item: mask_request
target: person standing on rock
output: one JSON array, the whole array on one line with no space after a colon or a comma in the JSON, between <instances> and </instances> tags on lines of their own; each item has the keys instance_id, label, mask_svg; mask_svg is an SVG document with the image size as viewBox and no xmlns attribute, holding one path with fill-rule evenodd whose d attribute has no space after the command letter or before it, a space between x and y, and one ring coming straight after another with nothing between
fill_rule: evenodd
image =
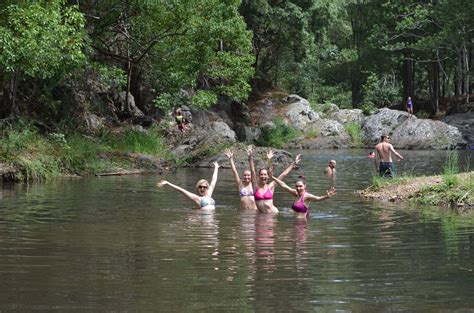
<instances>
[{"instance_id":1,"label":"person standing on rock","mask_svg":"<svg viewBox=\"0 0 474 313\"><path fill-rule=\"evenodd\" d=\"M273 199L273 195L276 185L276 181L268 182L268 170L264 168L259 169L258 176L257 179L253 157L253 151L251 145L247 150L249 159L250 169L251 169L252 183L255 189L254 196L257 208L260 213L279 213L278 209L274 206ZM299 163L300 159L300 154L298 154L295 159L278 177L280 180L284 179L295 166ZM272 149L267 152L267 157L270 163L274 153ZM271 170L273 165L269 164Z\"/></svg>"},{"instance_id":2,"label":"person standing on rock","mask_svg":"<svg viewBox=\"0 0 474 313\"><path fill-rule=\"evenodd\" d=\"M398 160L403 160L403 156L401 156L393 147L389 142L391 138L385 134L381 136L381 142L375 146L376 155L375 159L375 163L376 169L378 163L378 170L381 177L393 177L392 169L393 165L392 156L392 152L400 159Z\"/></svg>"},{"instance_id":3,"label":"person standing on rock","mask_svg":"<svg viewBox=\"0 0 474 313\"><path fill-rule=\"evenodd\" d=\"M409 113L409 117L412 117L413 115L413 102L411 98L412 97L408 97L406 104L406 108L408 113Z\"/></svg>"},{"instance_id":4,"label":"person standing on rock","mask_svg":"<svg viewBox=\"0 0 474 313\"><path fill-rule=\"evenodd\" d=\"M239 190L240 202L240 208L243 210L249 209L250 210L255 210L257 209L254 197L254 189L251 180L251 171L247 169L243 171L242 176L242 180L239 176L235 163L233 159L233 153L230 149L226 149L224 153L229 159L234 178Z\"/></svg>"},{"instance_id":5,"label":"person standing on rock","mask_svg":"<svg viewBox=\"0 0 474 313\"><path fill-rule=\"evenodd\" d=\"M183 188L173 184L165 180L160 181L157 185L160 188L166 185L176 190L181 193L186 197L191 200L196 204L196 209L209 210L215 210L215 202L212 196L217 181L219 164L216 162L214 162L214 170L212 178L211 183L204 179L199 180L196 185L197 194L188 191Z\"/></svg>"},{"instance_id":6,"label":"person standing on rock","mask_svg":"<svg viewBox=\"0 0 474 313\"><path fill-rule=\"evenodd\" d=\"M181 132L184 132L186 129L186 125L183 114L182 115L182 110L179 108L178 107L175 111L175 120L177 124L178 128Z\"/></svg>"}]
</instances>

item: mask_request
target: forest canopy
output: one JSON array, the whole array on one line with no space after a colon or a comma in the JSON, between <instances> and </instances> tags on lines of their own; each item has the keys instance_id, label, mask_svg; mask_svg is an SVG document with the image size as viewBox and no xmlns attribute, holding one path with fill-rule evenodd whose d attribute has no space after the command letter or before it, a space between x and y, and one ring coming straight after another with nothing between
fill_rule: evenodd
<instances>
[{"instance_id":1,"label":"forest canopy","mask_svg":"<svg viewBox=\"0 0 474 313\"><path fill-rule=\"evenodd\" d=\"M140 108L153 107L168 111L178 100L195 107L209 107L222 100L245 102L250 94L273 89L299 94L314 103L333 102L344 108L390 107L400 105L410 96L418 103L424 103L433 115L448 101L457 104L470 101L474 37L474 2L467 0L406 1L371 0L295 0L281 1L259 0L144 0L70 1L56 0L30 1L10 0L0 3L0 72L2 116L19 115L39 106L48 112L58 112L56 91L90 78L86 73L94 72L103 85L132 95Z\"/></svg>"}]
</instances>

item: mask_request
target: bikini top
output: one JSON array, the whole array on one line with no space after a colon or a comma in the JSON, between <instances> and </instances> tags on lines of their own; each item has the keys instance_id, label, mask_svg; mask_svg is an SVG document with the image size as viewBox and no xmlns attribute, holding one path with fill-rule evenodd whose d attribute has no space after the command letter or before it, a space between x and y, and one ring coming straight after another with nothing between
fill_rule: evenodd
<instances>
[{"instance_id":1,"label":"bikini top","mask_svg":"<svg viewBox=\"0 0 474 313\"><path fill-rule=\"evenodd\" d=\"M208 196L203 196L202 198L201 196L200 203L200 207L202 208L209 205L215 205L215 203L214 199Z\"/></svg>"},{"instance_id":2,"label":"bikini top","mask_svg":"<svg viewBox=\"0 0 474 313\"><path fill-rule=\"evenodd\" d=\"M294 204L293 202L292 208L295 212L302 213L308 213L309 209L305 204L304 201L304 193Z\"/></svg>"},{"instance_id":3,"label":"bikini top","mask_svg":"<svg viewBox=\"0 0 474 313\"><path fill-rule=\"evenodd\" d=\"M258 188L256 188L254 195L256 201L261 200L272 200L273 198L273 194L270 188L267 188L263 194L260 192Z\"/></svg>"},{"instance_id":4,"label":"bikini top","mask_svg":"<svg viewBox=\"0 0 474 313\"><path fill-rule=\"evenodd\" d=\"M250 189L250 190L244 187L245 188L241 188L239 192L239 196L241 197L248 196L254 196L254 194L253 190Z\"/></svg>"}]
</instances>

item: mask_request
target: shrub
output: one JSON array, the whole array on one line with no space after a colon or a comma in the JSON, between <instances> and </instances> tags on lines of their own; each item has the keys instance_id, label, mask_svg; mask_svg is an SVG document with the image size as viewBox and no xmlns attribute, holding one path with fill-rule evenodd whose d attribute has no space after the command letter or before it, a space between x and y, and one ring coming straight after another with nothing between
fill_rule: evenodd
<instances>
[{"instance_id":1,"label":"shrub","mask_svg":"<svg viewBox=\"0 0 474 313\"><path fill-rule=\"evenodd\" d=\"M458 185L459 181L458 177L455 175L459 173L459 156L457 150L448 150L447 152L445 166L444 164L443 171L443 181L447 187L452 187Z\"/></svg>"},{"instance_id":2,"label":"shrub","mask_svg":"<svg viewBox=\"0 0 474 313\"><path fill-rule=\"evenodd\" d=\"M352 108L352 98L351 91L347 90L340 86L319 86L315 87L309 98L309 101L314 111L320 111L318 104L325 103L334 103L340 108Z\"/></svg>"},{"instance_id":3,"label":"shrub","mask_svg":"<svg viewBox=\"0 0 474 313\"><path fill-rule=\"evenodd\" d=\"M375 104L369 101L368 101L364 103L360 107L362 111L364 115L370 115L375 112L376 108Z\"/></svg>"},{"instance_id":4,"label":"shrub","mask_svg":"<svg viewBox=\"0 0 474 313\"><path fill-rule=\"evenodd\" d=\"M363 85L364 102L370 102L374 104L378 107L385 107L390 106L397 102L400 96L401 86L397 79L395 74L391 73L385 74L379 77L379 75L375 73L370 73L364 86Z\"/></svg>"},{"instance_id":5,"label":"shrub","mask_svg":"<svg viewBox=\"0 0 474 313\"><path fill-rule=\"evenodd\" d=\"M281 118L277 118L274 122L274 127L264 127L261 129L261 133L256 143L257 145L262 146L268 146L277 148L281 148L287 142L296 138L299 134L297 130L285 124L285 123Z\"/></svg>"},{"instance_id":6,"label":"shrub","mask_svg":"<svg viewBox=\"0 0 474 313\"><path fill-rule=\"evenodd\" d=\"M360 124L356 122L352 122L345 125L345 129L346 131L349 135L351 137L352 143L354 146L358 147L362 146L362 137L361 126Z\"/></svg>"}]
</instances>

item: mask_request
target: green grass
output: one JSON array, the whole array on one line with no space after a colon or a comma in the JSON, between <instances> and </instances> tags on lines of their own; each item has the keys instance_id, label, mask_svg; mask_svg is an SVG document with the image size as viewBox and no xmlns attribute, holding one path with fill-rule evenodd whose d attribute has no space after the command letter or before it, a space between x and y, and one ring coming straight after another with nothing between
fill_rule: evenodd
<instances>
[{"instance_id":1,"label":"green grass","mask_svg":"<svg viewBox=\"0 0 474 313\"><path fill-rule=\"evenodd\" d=\"M284 122L281 118L277 118L274 122L274 127L265 127L261 129L261 133L256 143L259 146L264 146L278 148L282 148L287 142L292 140L298 137L299 131L294 128L287 125Z\"/></svg>"},{"instance_id":2,"label":"green grass","mask_svg":"<svg viewBox=\"0 0 474 313\"><path fill-rule=\"evenodd\" d=\"M462 211L464 207L468 208L474 204L474 174L469 175L465 178L463 178L459 175L454 174L449 177L456 177L455 183L452 183L452 179L446 181L443 175L443 184L436 185L425 188L421 192L414 200L417 203L427 205L450 206Z\"/></svg>"},{"instance_id":3,"label":"green grass","mask_svg":"<svg viewBox=\"0 0 474 313\"><path fill-rule=\"evenodd\" d=\"M377 174L372 176L372 183L370 187L369 188L374 191L378 191L384 187L391 185L397 185L407 183L407 182L415 177L411 174L405 174L398 176L394 176L389 179L382 177Z\"/></svg>"},{"instance_id":4,"label":"green grass","mask_svg":"<svg viewBox=\"0 0 474 313\"><path fill-rule=\"evenodd\" d=\"M142 132L131 129L126 129L123 133L115 134L109 134L105 136L105 140L110 147L115 150L126 151L137 153L149 154L152 155L159 156L163 155L163 151L165 150L165 145L164 145L162 136L156 128L151 128L146 132Z\"/></svg>"},{"instance_id":5,"label":"green grass","mask_svg":"<svg viewBox=\"0 0 474 313\"><path fill-rule=\"evenodd\" d=\"M345 129L351 138L352 144L356 147L361 147L362 145L362 128L360 124L356 122L352 122L345 125Z\"/></svg>"},{"instance_id":6,"label":"green grass","mask_svg":"<svg viewBox=\"0 0 474 313\"><path fill-rule=\"evenodd\" d=\"M146 132L139 132L131 129L127 129L120 133L113 134L104 131L99 137L90 137L75 133L67 134L65 128L58 132L52 132L46 135L40 134L38 130L33 124L23 120L16 120L9 123L0 125L0 160L7 165L13 166L18 169L16 179L25 181L36 180L42 180L61 175L68 174L90 175L100 172L114 171L118 169L124 169L133 168L134 164L132 159L122 156L127 152L146 154L170 160L170 153L164 144L164 140L157 129L151 129Z\"/></svg>"},{"instance_id":7,"label":"green grass","mask_svg":"<svg viewBox=\"0 0 474 313\"><path fill-rule=\"evenodd\" d=\"M443 171L443 175L442 175L445 185L450 188L455 186L459 184L459 181L458 176L455 175L459 173L459 156L457 150L448 150L447 152L445 166L444 164Z\"/></svg>"}]
</instances>

